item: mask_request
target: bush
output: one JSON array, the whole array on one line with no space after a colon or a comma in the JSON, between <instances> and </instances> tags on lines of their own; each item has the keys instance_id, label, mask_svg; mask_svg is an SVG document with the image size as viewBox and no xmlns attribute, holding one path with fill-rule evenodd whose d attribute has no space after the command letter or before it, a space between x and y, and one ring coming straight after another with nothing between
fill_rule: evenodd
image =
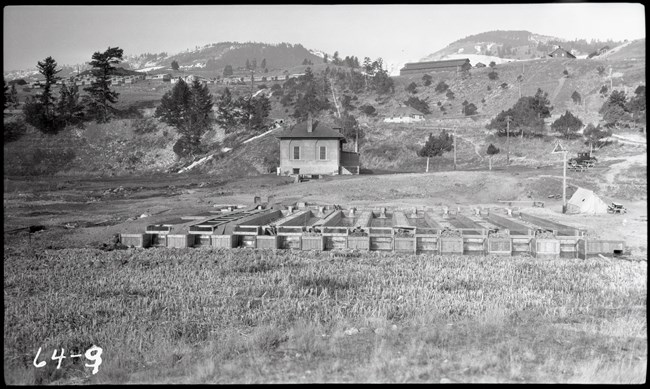
<instances>
[{"instance_id":1,"label":"bush","mask_svg":"<svg viewBox=\"0 0 650 389\"><path fill-rule=\"evenodd\" d=\"M417 85L413 82L411 82L405 89L407 92L415 94L416 92L417 94Z\"/></svg>"},{"instance_id":2,"label":"bush","mask_svg":"<svg viewBox=\"0 0 650 389\"><path fill-rule=\"evenodd\" d=\"M409 106L423 113L423 114L427 114L431 113L428 104L423 100L418 99L420 98L414 97L410 97L406 102L405 100L405 105Z\"/></svg>"},{"instance_id":3,"label":"bush","mask_svg":"<svg viewBox=\"0 0 650 389\"><path fill-rule=\"evenodd\" d=\"M369 116L373 116L377 115L376 109L371 105L363 105L359 107L359 110L363 113Z\"/></svg>"},{"instance_id":4,"label":"bush","mask_svg":"<svg viewBox=\"0 0 650 389\"><path fill-rule=\"evenodd\" d=\"M498 73L494 71L490 71L492 72L488 73L488 78L491 80L497 80L498 78Z\"/></svg>"},{"instance_id":5,"label":"bush","mask_svg":"<svg viewBox=\"0 0 650 389\"><path fill-rule=\"evenodd\" d=\"M26 124L22 118L16 118L14 119L6 120L4 123L4 144L10 143L19 139L26 133Z\"/></svg>"},{"instance_id":6,"label":"bush","mask_svg":"<svg viewBox=\"0 0 650 389\"><path fill-rule=\"evenodd\" d=\"M449 100L453 100L455 97L455 95L453 91L449 90L448 90L446 94L446 96Z\"/></svg>"},{"instance_id":7,"label":"bush","mask_svg":"<svg viewBox=\"0 0 650 389\"><path fill-rule=\"evenodd\" d=\"M444 81L440 81L435 88L435 91L439 93L445 92L449 87Z\"/></svg>"},{"instance_id":8,"label":"bush","mask_svg":"<svg viewBox=\"0 0 650 389\"><path fill-rule=\"evenodd\" d=\"M140 119L136 119L134 123L134 132L137 134L147 134L157 132L158 128L156 123L154 119L150 118L142 118Z\"/></svg>"},{"instance_id":9,"label":"bush","mask_svg":"<svg viewBox=\"0 0 650 389\"><path fill-rule=\"evenodd\" d=\"M508 88L508 84L504 82L505 83L503 83L499 86L503 89L504 89Z\"/></svg>"},{"instance_id":10,"label":"bush","mask_svg":"<svg viewBox=\"0 0 650 389\"><path fill-rule=\"evenodd\" d=\"M173 149L174 153L181 158L189 156L197 152L199 148L199 144L186 137L187 136L183 136L174 144Z\"/></svg>"}]
</instances>

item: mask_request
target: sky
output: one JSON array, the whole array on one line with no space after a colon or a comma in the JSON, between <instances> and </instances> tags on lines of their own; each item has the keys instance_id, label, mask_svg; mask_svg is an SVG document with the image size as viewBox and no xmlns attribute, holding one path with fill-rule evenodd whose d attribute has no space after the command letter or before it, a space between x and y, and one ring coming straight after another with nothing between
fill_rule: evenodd
<instances>
[{"instance_id":1,"label":"sky","mask_svg":"<svg viewBox=\"0 0 650 389\"><path fill-rule=\"evenodd\" d=\"M61 66L87 63L94 52L117 46L124 50L124 55L166 52L171 55L198 46L226 41L300 44L309 49L323 51L331 55L337 50L341 57L348 56L382 58L386 65L418 61L457 40L471 35L494 30L523 30L565 39L608 40L622 41L645 38L645 9L641 3L564 3L530 4L452 4L266 5L124 6L7 6L3 8L3 70L8 71L35 68L37 62L51 55Z\"/></svg>"}]
</instances>

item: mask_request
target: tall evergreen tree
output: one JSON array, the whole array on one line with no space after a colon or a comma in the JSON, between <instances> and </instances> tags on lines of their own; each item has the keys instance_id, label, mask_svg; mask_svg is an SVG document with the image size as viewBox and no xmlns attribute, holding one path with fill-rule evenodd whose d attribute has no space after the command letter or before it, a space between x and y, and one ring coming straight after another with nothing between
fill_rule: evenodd
<instances>
[{"instance_id":1,"label":"tall evergreen tree","mask_svg":"<svg viewBox=\"0 0 650 389\"><path fill-rule=\"evenodd\" d=\"M261 67L262 69L266 69L267 67L267 65L266 58L263 58L261 63Z\"/></svg>"},{"instance_id":2,"label":"tall evergreen tree","mask_svg":"<svg viewBox=\"0 0 650 389\"><path fill-rule=\"evenodd\" d=\"M202 85L198 80L194 80L190 86L181 78L170 91L163 95L160 106L158 106L154 115L164 122L176 128L182 136L174 147L174 151L180 156L184 156L192 154L200 150L200 137L210 128L210 114L213 104L211 95L206 85Z\"/></svg>"},{"instance_id":3,"label":"tall evergreen tree","mask_svg":"<svg viewBox=\"0 0 650 389\"><path fill-rule=\"evenodd\" d=\"M47 57L43 62L38 62L37 66L38 70L45 78L43 86L43 90L40 96L40 100L43 106L45 113L49 120L54 120L54 107L55 99L52 95L51 89L53 84L56 84L56 81L61 79L55 75L60 72L60 70L56 70L57 64L55 60L51 57Z\"/></svg>"},{"instance_id":4,"label":"tall evergreen tree","mask_svg":"<svg viewBox=\"0 0 650 389\"><path fill-rule=\"evenodd\" d=\"M113 109L112 104L116 104L119 94L110 88L110 76L115 72L115 65L121 62L123 57L123 50L118 47L109 47L105 52L95 52L92 57L90 64L93 67L92 72L94 79L89 87L83 89L88 93L87 102L90 114L95 118L97 122L107 122L110 118L110 112L109 111Z\"/></svg>"},{"instance_id":5,"label":"tall evergreen tree","mask_svg":"<svg viewBox=\"0 0 650 389\"><path fill-rule=\"evenodd\" d=\"M57 110L61 122L65 125L70 124L78 124L83 115L83 107L79 102L79 94L78 87L73 84L69 89L65 83L61 87L59 101L58 99Z\"/></svg>"},{"instance_id":6,"label":"tall evergreen tree","mask_svg":"<svg viewBox=\"0 0 650 389\"><path fill-rule=\"evenodd\" d=\"M233 70L231 65L226 65L224 68L223 72L223 76L226 77L233 75Z\"/></svg>"},{"instance_id":7,"label":"tall evergreen tree","mask_svg":"<svg viewBox=\"0 0 650 389\"><path fill-rule=\"evenodd\" d=\"M226 87L217 100L216 104L217 108L216 123L225 130L226 134L232 132L238 123L239 119L236 102L233 98L229 89Z\"/></svg>"}]
</instances>

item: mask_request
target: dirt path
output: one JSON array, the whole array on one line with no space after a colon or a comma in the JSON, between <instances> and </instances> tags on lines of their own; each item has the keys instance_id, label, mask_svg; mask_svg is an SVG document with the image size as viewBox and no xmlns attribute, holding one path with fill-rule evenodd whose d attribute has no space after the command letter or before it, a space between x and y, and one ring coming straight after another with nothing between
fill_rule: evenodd
<instances>
[{"instance_id":1,"label":"dirt path","mask_svg":"<svg viewBox=\"0 0 650 389\"><path fill-rule=\"evenodd\" d=\"M630 156L624 161L611 165L608 170L604 174L604 182L600 183L601 190L606 191L608 186L614 185L616 176L620 174L625 170L636 164L647 165L647 154L638 154L640 155Z\"/></svg>"},{"instance_id":2,"label":"dirt path","mask_svg":"<svg viewBox=\"0 0 650 389\"><path fill-rule=\"evenodd\" d=\"M478 157L483 161L484 157L480 154L480 147L470 139L462 137L458 135L456 135L458 138L464 140L468 142L474 146L474 150Z\"/></svg>"},{"instance_id":3,"label":"dirt path","mask_svg":"<svg viewBox=\"0 0 650 389\"><path fill-rule=\"evenodd\" d=\"M555 100L555 99L561 90L565 81L565 77L560 77L562 78L558 79L558 85L554 90L550 99L551 101Z\"/></svg>"}]
</instances>

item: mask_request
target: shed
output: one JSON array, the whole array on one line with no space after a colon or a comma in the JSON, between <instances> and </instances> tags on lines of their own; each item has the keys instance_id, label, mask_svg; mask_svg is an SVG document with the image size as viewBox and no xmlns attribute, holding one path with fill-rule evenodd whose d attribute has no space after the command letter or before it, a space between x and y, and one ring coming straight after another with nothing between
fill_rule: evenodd
<instances>
[{"instance_id":1,"label":"shed","mask_svg":"<svg viewBox=\"0 0 650 389\"><path fill-rule=\"evenodd\" d=\"M425 117L423 113L411 107L407 106L400 106L391 114L386 116L383 121L389 123L405 123L418 122L425 121Z\"/></svg>"}]
</instances>

